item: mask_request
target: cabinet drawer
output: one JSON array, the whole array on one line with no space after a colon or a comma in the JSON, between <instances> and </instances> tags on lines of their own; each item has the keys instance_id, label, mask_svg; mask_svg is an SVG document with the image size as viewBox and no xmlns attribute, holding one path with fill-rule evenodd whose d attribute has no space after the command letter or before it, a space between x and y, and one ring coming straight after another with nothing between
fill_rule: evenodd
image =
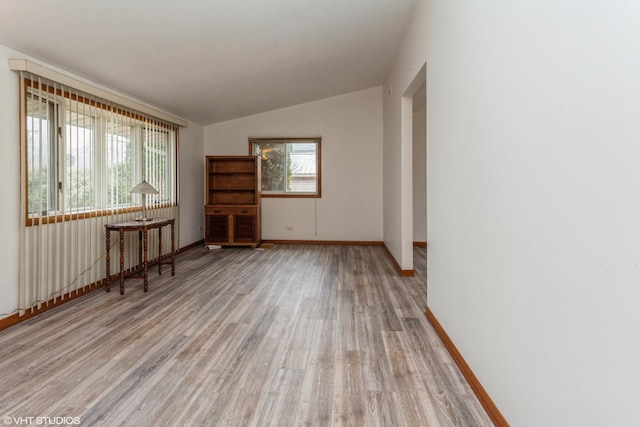
<instances>
[{"instance_id":1,"label":"cabinet drawer","mask_svg":"<svg viewBox=\"0 0 640 427\"><path fill-rule=\"evenodd\" d=\"M252 206L248 207L234 207L222 206L218 207L212 206L206 206L205 209L205 215L257 215L257 208Z\"/></svg>"}]
</instances>

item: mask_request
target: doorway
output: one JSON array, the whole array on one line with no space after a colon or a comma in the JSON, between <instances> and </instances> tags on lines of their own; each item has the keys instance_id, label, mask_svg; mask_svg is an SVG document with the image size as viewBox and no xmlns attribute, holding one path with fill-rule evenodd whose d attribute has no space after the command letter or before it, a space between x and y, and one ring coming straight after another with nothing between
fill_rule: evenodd
<instances>
[{"instance_id":1,"label":"doorway","mask_svg":"<svg viewBox=\"0 0 640 427\"><path fill-rule=\"evenodd\" d=\"M426 147L427 143L426 128L427 122L426 99L426 62L418 71L402 96L401 109L401 145L403 149L402 168L406 171L411 171L403 185L403 194L409 195L402 207L403 215L402 240L403 260L411 264L415 276L424 281L425 294L424 299L425 306L427 296L426 273L427 217L427 191L426 180L427 174Z\"/></svg>"},{"instance_id":2,"label":"doorway","mask_svg":"<svg viewBox=\"0 0 640 427\"><path fill-rule=\"evenodd\" d=\"M426 81L413 96L412 154L413 178L413 255L414 275L423 283L425 306L427 297L426 274L427 226L427 174L426 161L427 157L426 124Z\"/></svg>"}]
</instances>

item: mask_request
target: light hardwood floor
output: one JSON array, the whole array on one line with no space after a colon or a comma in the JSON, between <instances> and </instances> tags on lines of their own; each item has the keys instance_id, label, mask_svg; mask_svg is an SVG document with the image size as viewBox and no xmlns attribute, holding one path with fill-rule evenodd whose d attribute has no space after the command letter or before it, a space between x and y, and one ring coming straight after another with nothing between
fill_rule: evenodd
<instances>
[{"instance_id":1,"label":"light hardwood floor","mask_svg":"<svg viewBox=\"0 0 640 427\"><path fill-rule=\"evenodd\" d=\"M277 245L264 251L245 248L213 250L195 248L177 256L177 276L150 271L149 293L142 293L142 280L128 279L124 296L99 290L0 332L0 416L21 417L77 416L85 426L183 426L194 425L263 426L343 425L364 426L490 426L491 422L425 318L425 249L416 249L416 277L399 277L382 246L331 246Z\"/></svg>"}]
</instances>

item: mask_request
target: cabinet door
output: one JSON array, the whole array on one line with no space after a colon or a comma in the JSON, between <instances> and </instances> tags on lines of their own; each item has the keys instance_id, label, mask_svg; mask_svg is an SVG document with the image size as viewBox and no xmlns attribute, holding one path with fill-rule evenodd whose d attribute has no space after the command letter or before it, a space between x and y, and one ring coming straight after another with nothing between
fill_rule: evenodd
<instances>
[{"instance_id":1,"label":"cabinet door","mask_svg":"<svg viewBox=\"0 0 640 427\"><path fill-rule=\"evenodd\" d=\"M256 215L234 215L234 242L241 243L251 243L256 242Z\"/></svg>"},{"instance_id":2,"label":"cabinet door","mask_svg":"<svg viewBox=\"0 0 640 427\"><path fill-rule=\"evenodd\" d=\"M229 215L219 214L220 215L213 214L215 215L206 215L206 231L205 242L229 242Z\"/></svg>"}]
</instances>

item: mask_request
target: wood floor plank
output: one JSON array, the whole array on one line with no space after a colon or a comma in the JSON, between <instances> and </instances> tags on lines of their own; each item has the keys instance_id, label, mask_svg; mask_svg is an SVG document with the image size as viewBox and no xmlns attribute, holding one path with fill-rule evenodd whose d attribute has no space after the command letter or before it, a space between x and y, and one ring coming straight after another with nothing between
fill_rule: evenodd
<instances>
[{"instance_id":1,"label":"wood floor plank","mask_svg":"<svg viewBox=\"0 0 640 427\"><path fill-rule=\"evenodd\" d=\"M435 345L429 337L428 329L431 325L427 325L414 318L404 319L406 333L411 338L406 341L411 348L411 353L421 375L424 384L433 400L438 407L438 417L447 425L467 425L464 419L473 419L474 415L465 413L473 408L463 403L470 396L454 382L462 380L461 378L450 374L448 370L452 367L448 364L438 363L438 359L426 355L440 354L445 355L447 350L442 346ZM446 391L452 389L460 389L461 393L451 394ZM460 408L457 412L452 408Z\"/></svg>"},{"instance_id":2,"label":"wood floor plank","mask_svg":"<svg viewBox=\"0 0 640 427\"><path fill-rule=\"evenodd\" d=\"M335 362L333 385L332 420L332 424L338 426L361 426L365 425L365 416L364 385L362 369L362 353L355 351L337 351L335 354Z\"/></svg>"},{"instance_id":3,"label":"wood floor plank","mask_svg":"<svg viewBox=\"0 0 640 427\"><path fill-rule=\"evenodd\" d=\"M335 322L320 319L315 322L310 343L310 349L301 389L300 397L296 413L296 425L303 426L318 426L329 425L331 421L331 411L333 394L334 362Z\"/></svg>"},{"instance_id":4,"label":"wood floor plank","mask_svg":"<svg viewBox=\"0 0 640 427\"><path fill-rule=\"evenodd\" d=\"M300 396L300 392L304 375L304 370L292 369L279 369L274 379L270 390L265 399L258 418L257 419L255 425L260 426L290 426L295 425L296 414L296 410Z\"/></svg>"},{"instance_id":5,"label":"wood floor plank","mask_svg":"<svg viewBox=\"0 0 640 427\"><path fill-rule=\"evenodd\" d=\"M61 415L81 418L81 425L102 427L119 425L304 426L352 425L361 426L488 426L492 424L423 314L426 301L426 248L415 249L416 277L399 277L383 246L309 245L275 245L270 249L261 251L244 248L226 248L210 251L197 247L177 255L177 275L150 273L149 292L143 292L140 280L127 279L125 295L97 291L50 310L0 332L0 415L19 417Z\"/></svg>"},{"instance_id":6,"label":"wood floor plank","mask_svg":"<svg viewBox=\"0 0 640 427\"><path fill-rule=\"evenodd\" d=\"M403 421L395 404L394 399L393 392L381 392L367 391L365 394L366 403L365 424L367 426L379 426L384 427L403 426Z\"/></svg>"},{"instance_id":7,"label":"wood floor plank","mask_svg":"<svg viewBox=\"0 0 640 427\"><path fill-rule=\"evenodd\" d=\"M399 401L403 403L402 407L406 409L402 412L408 415L408 419L412 420L410 425L420 425L426 423L435 426L440 426L440 421L431 396L427 391L421 379L419 370L418 370L407 346L404 332L383 332L383 338L387 356L393 374L394 382L394 391L398 392ZM408 403L415 399L421 404L413 403Z\"/></svg>"}]
</instances>

